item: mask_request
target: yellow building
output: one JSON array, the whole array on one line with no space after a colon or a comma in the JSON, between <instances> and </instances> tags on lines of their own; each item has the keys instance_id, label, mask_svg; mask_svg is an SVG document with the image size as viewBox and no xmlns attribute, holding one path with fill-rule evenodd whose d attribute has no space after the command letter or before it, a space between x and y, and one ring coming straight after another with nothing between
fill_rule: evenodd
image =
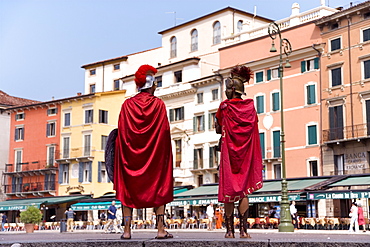
<instances>
[{"instance_id":1,"label":"yellow building","mask_svg":"<svg viewBox=\"0 0 370 247\"><path fill-rule=\"evenodd\" d=\"M92 195L92 197L99 197L106 194L114 193L113 184L109 179L106 170L104 160L104 151L107 139L110 131L117 127L119 114L121 106L125 98L126 90L120 90L93 94L80 95L66 102L61 105L61 124L60 157L57 161L59 164L59 184L58 189L59 195L70 195L75 194Z\"/></svg>"}]
</instances>

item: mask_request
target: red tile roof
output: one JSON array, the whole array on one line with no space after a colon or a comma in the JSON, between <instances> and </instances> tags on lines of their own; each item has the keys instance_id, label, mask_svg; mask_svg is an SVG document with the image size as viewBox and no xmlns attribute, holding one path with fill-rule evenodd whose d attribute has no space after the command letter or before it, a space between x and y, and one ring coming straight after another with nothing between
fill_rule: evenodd
<instances>
[{"instance_id":1,"label":"red tile roof","mask_svg":"<svg viewBox=\"0 0 370 247\"><path fill-rule=\"evenodd\" d=\"M31 100L17 97L11 96L0 90L0 106L10 107L13 106L19 106L31 104L40 103L40 101Z\"/></svg>"}]
</instances>

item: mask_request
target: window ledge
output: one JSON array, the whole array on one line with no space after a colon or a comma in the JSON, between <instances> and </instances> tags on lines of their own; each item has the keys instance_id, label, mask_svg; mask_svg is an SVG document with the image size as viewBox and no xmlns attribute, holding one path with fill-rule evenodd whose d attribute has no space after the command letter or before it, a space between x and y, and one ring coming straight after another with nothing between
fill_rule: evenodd
<instances>
[{"instance_id":1,"label":"window ledge","mask_svg":"<svg viewBox=\"0 0 370 247\"><path fill-rule=\"evenodd\" d=\"M304 147L307 148L318 147L321 145L317 144L308 144Z\"/></svg>"}]
</instances>

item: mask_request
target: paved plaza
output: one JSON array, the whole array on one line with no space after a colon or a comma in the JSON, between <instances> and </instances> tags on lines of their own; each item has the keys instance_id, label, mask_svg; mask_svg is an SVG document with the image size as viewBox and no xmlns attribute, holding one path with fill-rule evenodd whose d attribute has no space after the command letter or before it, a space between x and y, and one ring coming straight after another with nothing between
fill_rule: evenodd
<instances>
[{"instance_id":1,"label":"paved plaza","mask_svg":"<svg viewBox=\"0 0 370 247\"><path fill-rule=\"evenodd\" d=\"M132 240L120 240L121 234L110 233L106 234L100 230L77 230L72 233L61 233L55 230L50 230L36 231L27 235L24 231L4 232L0 233L0 246L13 247L22 247L35 246L39 247L48 246L58 246L56 247L71 246L81 247L90 246L97 246L101 247L108 246L152 247L163 246L197 246L201 247L206 246L227 246L234 247L243 246L276 247L285 246L314 247L327 246L331 247L348 246L361 247L366 246L370 246L370 232L350 233L344 230L298 230L293 233L280 233L274 229L254 229L248 230L253 239L240 239L238 230L236 230L236 239L224 239L224 230L208 231L204 229L172 229L168 231L174 235L174 239L159 240L155 240L156 230L150 229L134 229L132 232Z\"/></svg>"}]
</instances>

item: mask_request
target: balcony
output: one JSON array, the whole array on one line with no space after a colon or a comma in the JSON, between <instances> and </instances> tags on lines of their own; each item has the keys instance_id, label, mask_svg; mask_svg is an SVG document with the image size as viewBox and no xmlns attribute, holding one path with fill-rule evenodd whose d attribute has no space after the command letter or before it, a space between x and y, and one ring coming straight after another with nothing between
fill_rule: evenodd
<instances>
[{"instance_id":1,"label":"balcony","mask_svg":"<svg viewBox=\"0 0 370 247\"><path fill-rule=\"evenodd\" d=\"M55 175L57 168L54 163L46 161L38 161L28 162L13 164L6 164L5 166L5 170L4 175L11 175L13 174L19 176L17 177L24 176L31 176L49 174L51 173Z\"/></svg>"},{"instance_id":2,"label":"balcony","mask_svg":"<svg viewBox=\"0 0 370 247\"><path fill-rule=\"evenodd\" d=\"M60 153L61 158L56 160L59 163L64 162L68 162L68 163L72 160L83 161L87 161L87 160L91 161L94 157L94 154L96 151L95 147L90 146L86 146L84 147L80 147L68 149L63 149L61 155Z\"/></svg>"},{"instance_id":3,"label":"balcony","mask_svg":"<svg viewBox=\"0 0 370 247\"><path fill-rule=\"evenodd\" d=\"M27 195L42 196L42 195L47 193L53 195L55 195L56 187L56 181L48 181L46 182L33 182L17 184L8 184L4 185L4 193L8 196L14 195L17 196L22 197L26 197Z\"/></svg>"},{"instance_id":4,"label":"balcony","mask_svg":"<svg viewBox=\"0 0 370 247\"><path fill-rule=\"evenodd\" d=\"M339 128L332 128L328 130L323 130L323 142L332 142L341 140L365 138L370 136L370 123L366 123L364 124L354 125L352 129L352 126L348 126Z\"/></svg>"}]
</instances>

